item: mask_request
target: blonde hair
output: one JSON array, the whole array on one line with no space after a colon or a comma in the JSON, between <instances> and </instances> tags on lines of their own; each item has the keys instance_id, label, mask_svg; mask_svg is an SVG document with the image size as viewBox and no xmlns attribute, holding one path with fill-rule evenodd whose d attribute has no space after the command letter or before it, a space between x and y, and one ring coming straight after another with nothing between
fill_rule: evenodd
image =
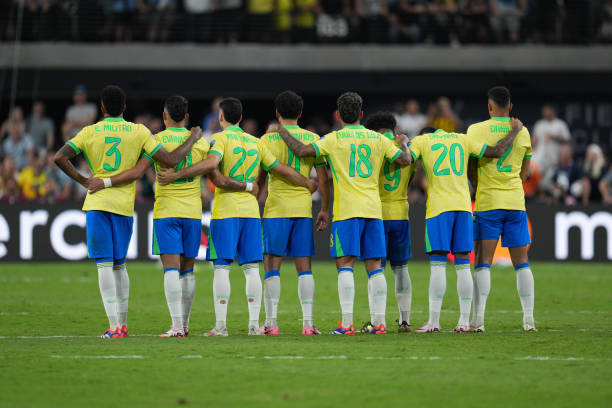
<instances>
[{"instance_id":1,"label":"blonde hair","mask_svg":"<svg viewBox=\"0 0 612 408\"><path fill-rule=\"evenodd\" d=\"M584 167L584 172L596 179L600 177L605 167L606 160L601 147L595 144L590 144L586 150L586 156ZM594 160L590 161L588 157L590 152L595 156Z\"/></svg>"}]
</instances>

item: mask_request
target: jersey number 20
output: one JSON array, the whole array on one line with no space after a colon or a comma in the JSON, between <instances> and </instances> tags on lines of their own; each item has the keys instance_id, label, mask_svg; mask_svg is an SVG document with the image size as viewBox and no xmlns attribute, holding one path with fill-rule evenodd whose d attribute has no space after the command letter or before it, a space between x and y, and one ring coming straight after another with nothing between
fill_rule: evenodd
<instances>
[{"instance_id":1,"label":"jersey number 20","mask_svg":"<svg viewBox=\"0 0 612 408\"><path fill-rule=\"evenodd\" d=\"M439 169L450 150L450 166L454 174L458 176L462 175L464 171L464 151L462 145L458 143L454 143L448 148L445 144L437 143L431 147L433 152L434 151L442 149L442 151L435 162L433 168L433 174L436 176L443 176L450 175L451 170L449 168ZM457 152L460 159L459 165L457 165Z\"/></svg>"}]
</instances>

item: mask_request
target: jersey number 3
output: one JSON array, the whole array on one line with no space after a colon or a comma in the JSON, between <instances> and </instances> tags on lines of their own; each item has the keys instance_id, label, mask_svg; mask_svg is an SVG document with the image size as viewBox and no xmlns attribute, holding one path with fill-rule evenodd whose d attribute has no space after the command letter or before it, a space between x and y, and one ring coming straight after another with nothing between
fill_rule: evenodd
<instances>
[{"instance_id":1,"label":"jersey number 3","mask_svg":"<svg viewBox=\"0 0 612 408\"><path fill-rule=\"evenodd\" d=\"M121 154L118 147L121 142L121 138L111 137L105 137L105 144L112 144L112 146L106 151L105 156L109 157L114 155L115 159L114 166L110 166L109 164L105 163L103 165L103 169L110 172L116 171L120 167L121 161Z\"/></svg>"}]
</instances>

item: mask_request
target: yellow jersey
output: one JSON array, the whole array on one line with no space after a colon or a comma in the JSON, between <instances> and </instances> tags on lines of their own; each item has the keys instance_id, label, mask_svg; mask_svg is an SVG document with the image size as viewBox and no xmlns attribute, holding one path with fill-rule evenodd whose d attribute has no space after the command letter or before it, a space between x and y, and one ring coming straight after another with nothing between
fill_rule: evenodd
<instances>
[{"instance_id":1,"label":"yellow jersey","mask_svg":"<svg viewBox=\"0 0 612 408\"><path fill-rule=\"evenodd\" d=\"M167 186L156 183L155 200L153 215L153 219L166 218L186 218L201 219L202 215L201 188L201 176L178 179ZM183 144L190 136L191 132L184 128L176 128L170 127L154 136L157 141L161 143L166 150L171 152ZM205 159L210 148L209 143L201 137L193 146L189 154L175 167L176 171L194 164ZM165 166L155 161L155 170Z\"/></svg>"},{"instance_id":2,"label":"yellow jersey","mask_svg":"<svg viewBox=\"0 0 612 408\"><path fill-rule=\"evenodd\" d=\"M528 130L524 127L516 136L512 145L501 158L481 158L478 162L478 181L476 197L475 211L486 211L498 209L513 210L525 210L525 205L523 185L520 175L523 160L531 158L532 152L530 137ZM467 136L481 142L494 145L511 131L510 117L492 117L492 119L471 125L468 129Z\"/></svg>"},{"instance_id":3,"label":"yellow jersey","mask_svg":"<svg viewBox=\"0 0 612 408\"><path fill-rule=\"evenodd\" d=\"M241 182L252 182L258 177L260 164L267 172L277 165L278 161L258 138L246 133L238 126L229 126L224 131L214 134L211 139L211 147L208 154L217 154L221 160L219 167L220 172L228 177ZM239 218L260 218L259 206L256 199L251 193L244 191L232 191L216 188L214 198L212 214L212 219Z\"/></svg>"},{"instance_id":4,"label":"yellow jersey","mask_svg":"<svg viewBox=\"0 0 612 408\"><path fill-rule=\"evenodd\" d=\"M17 181L24 197L28 200L33 200L46 194L46 173L42 170L37 176L33 167L27 166L20 173Z\"/></svg>"},{"instance_id":5,"label":"yellow jersey","mask_svg":"<svg viewBox=\"0 0 612 408\"><path fill-rule=\"evenodd\" d=\"M144 153L151 158L162 146L144 125L132 123L117 117L108 117L98 123L85 127L73 138L66 143L73 148L76 154L83 153L93 175L99 178L109 178L133 167ZM96 210L109 212L126 216L133 216L135 193L135 181L128 184L106 188L94 194L87 193L83 207L84 211Z\"/></svg>"},{"instance_id":6,"label":"yellow jersey","mask_svg":"<svg viewBox=\"0 0 612 408\"><path fill-rule=\"evenodd\" d=\"M268 195L265 206L263 218L271 218L312 217L312 196L309 190L303 187L292 184L270 172L268 184ZM262 136L260 141L280 162L285 163L306 178L310 178L311 168L325 166L325 161L322 157L317 159L311 157L301 158L295 155L287 146L278 133L269 133ZM297 139L306 144L319 140L319 136L298 126L286 126L287 130Z\"/></svg>"},{"instance_id":7,"label":"yellow jersey","mask_svg":"<svg viewBox=\"0 0 612 408\"><path fill-rule=\"evenodd\" d=\"M411 177L414 173L415 166L414 163L406 167L399 167L385 160L383 167L380 174L379 189L382 207L382 216L383 220L409 220L408 186ZM389 132L382 134L398 146L392 133Z\"/></svg>"},{"instance_id":8,"label":"yellow jersey","mask_svg":"<svg viewBox=\"0 0 612 408\"><path fill-rule=\"evenodd\" d=\"M469 138L464 134L448 133L440 129L433 133L421 135L413 139L410 148L411 153L414 160L421 160L427 177L427 202L426 219L432 218L444 212L455 211L467 211L471 213L471 202L467 174L468 160L470 156L481 158L488 145L473 138Z\"/></svg>"},{"instance_id":9,"label":"yellow jersey","mask_svg":"<svg viewBox=\"0 0 612 408\"><path fill-rule=\"evenodd\" d=\"M317 159L324 155L332 171L334 190L333 219L337 221L353 218L367 218L382 219L382 211L379 190L379 176L385 160L393 163L403 152L390 140L379 133L367 129L361 125L352 125L331 133L311 144L315 149Z\"/></svg>"}]
</instances>

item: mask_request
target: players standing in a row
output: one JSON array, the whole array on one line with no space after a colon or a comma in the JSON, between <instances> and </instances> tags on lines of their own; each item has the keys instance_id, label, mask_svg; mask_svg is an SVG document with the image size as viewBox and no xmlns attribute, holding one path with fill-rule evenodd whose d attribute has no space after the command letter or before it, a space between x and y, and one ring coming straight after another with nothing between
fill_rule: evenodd
<instances>
[{"instance_id":1,"label":"players standing in a row","mask_svg":"<svg viewBox=\"0 0 612 408\"><path fill-rule=\"evenodd\" d=\"M94 195L87 193L83 208L86 213L86 223L87 241L89 257L96 260L101 295L109 323L109 329L101 336L107 338L128 337L127 320L129 293L129 279L126 267L126 259L128 247L132 233L135 186L133 182L125 185L113 187L109 178L123 171L134 167L143 154L169 166L176 166L188 153L194 144L201 136L201 130L197 128L193 129L186 141L170 153L154 138L145 126L125 121L122 116L126 108L126 97L124 91L115 86L108 86L102 91L101 108L104 119L98 123L85 127L56 153L55 162L66 174L85 187L89 187L90 180L81 175L69 160L82 153L89 165L93 175L101 180L108 189Z\"/></svg>"},{"instance_id":2,"label":"players standing in a row","mask_svg":"<svg viewBox=\"0 0 612 408\"><path fill-rule=\"evenodd\" d=\"M475 163L470 163L470 169L479 171L470 171L470 179L473 185L477 187L474 217L474 234L477 258L474 275L474 303L471 327L473 331L484 332L484 318L486 302L490 291L490 267L500 234L503 246L508 247L513 265L516 271L517 287L523 311L523 328L527 331L536 331L533 315L534 301L534 281L527 254L530 241L524 197L523 183L527 176L532 152L529 132L524 127L518 134L516 141L500 158L481 158ZM503 87L494 87L488 91L488 109L491 119L469 126L467 134L469 138L489 144L494 143L510 130L511 121L509 116L512 106L509 89Z\"/></svg>"},{"instance_id":3,"label":"players standing in a row","mask_svg":"<svg viewBox=\"0 0 612 408\"><path fill-rule=\"evenodd\" d=\"M338 97L338 115L344 128L329 134L317 141L305 144L292 135L288 130L281 126L279 132L288 147L300 158L325 156L332 172L335 193L331 237L331 256L335 258L338 271L338 289L342 314L342 320L333 334L354 335L353 318L354 288L353 265L357 258L364 260L373 294L372 306L373 322L372 334L386 333L385 318L387 287L380 259L385 255L384 244L385 240L380 197L378 188L379 176L385 160L403 167L410 165L412 161L407 151L406 140L399 140L400 149L391 141L378 133L364 128L360 123L363 116L361 97L357 93L347 92Z\"/></svg>"},{"instance_id":4,"label":"players standing in a row","mask_svg":"<svg viewBox=\"0 0 612 408\"><path fill-rule=\"evenodd\" d=\"M247 192L231 191L218 187L215 192L207 253L207 259L214 262L213 292L216 324L207 336L228 336L226 323L228 302L230 295L230 283L229 276L230 266L236 257L242 267L246 280L246 292L249 314L248 335L260 335L259 318L262 293L262 287L258 264L263 259L262 234L259 207L256 198ZM278 160L259 139L244 132L239 126L242 119L242 104L237 98L227 98L220 102L219 122L224 130L212 136L210 153L207 159L202 162L177 170L169 169L158 173L159 182L166 184L181 179L198 176L210 167L219 167L223 175L238 181L247 182L247 190L252 190L259 171L260 166L265 170L311 191L316 191L317 185Z\"/></svg>"},{"instance_id":5,"label":"players standing in a row","mask_svg":"<svg viewBox=\"0 0 612 408\"><path fill-rule=\"evenodd\" d=\"M293 256L298 276L298 293L302 309L303 335L321 334L314 325L313 314L315 285L311 265L311 258L314 254L314 246L311 192L302 187L292 184L272 173L269 178L268 193L263 216L264 260L265 273L264 288L264 300L266 320L262 329L264 335L279 335L277 316L281 287L279 270L284 256ZM309 176L314 165L318 176L321 199L321 210L317 217L316 224L319 231L326 229L329 222L329 209L330 191L325 159L321 158L301 158L288 149L278 133L274 132L262 136L261 141L281 162L286 163L305 177ZM319 136L297 126L302 113L303 103L302 97L291 91L284 91L275 98L276 116L281 126L285 127L294 137L308 144L319 140ZM257 181L260 187L264 186L267 175L267 171L260 171Z\"/></svg>"}]
</instances>

